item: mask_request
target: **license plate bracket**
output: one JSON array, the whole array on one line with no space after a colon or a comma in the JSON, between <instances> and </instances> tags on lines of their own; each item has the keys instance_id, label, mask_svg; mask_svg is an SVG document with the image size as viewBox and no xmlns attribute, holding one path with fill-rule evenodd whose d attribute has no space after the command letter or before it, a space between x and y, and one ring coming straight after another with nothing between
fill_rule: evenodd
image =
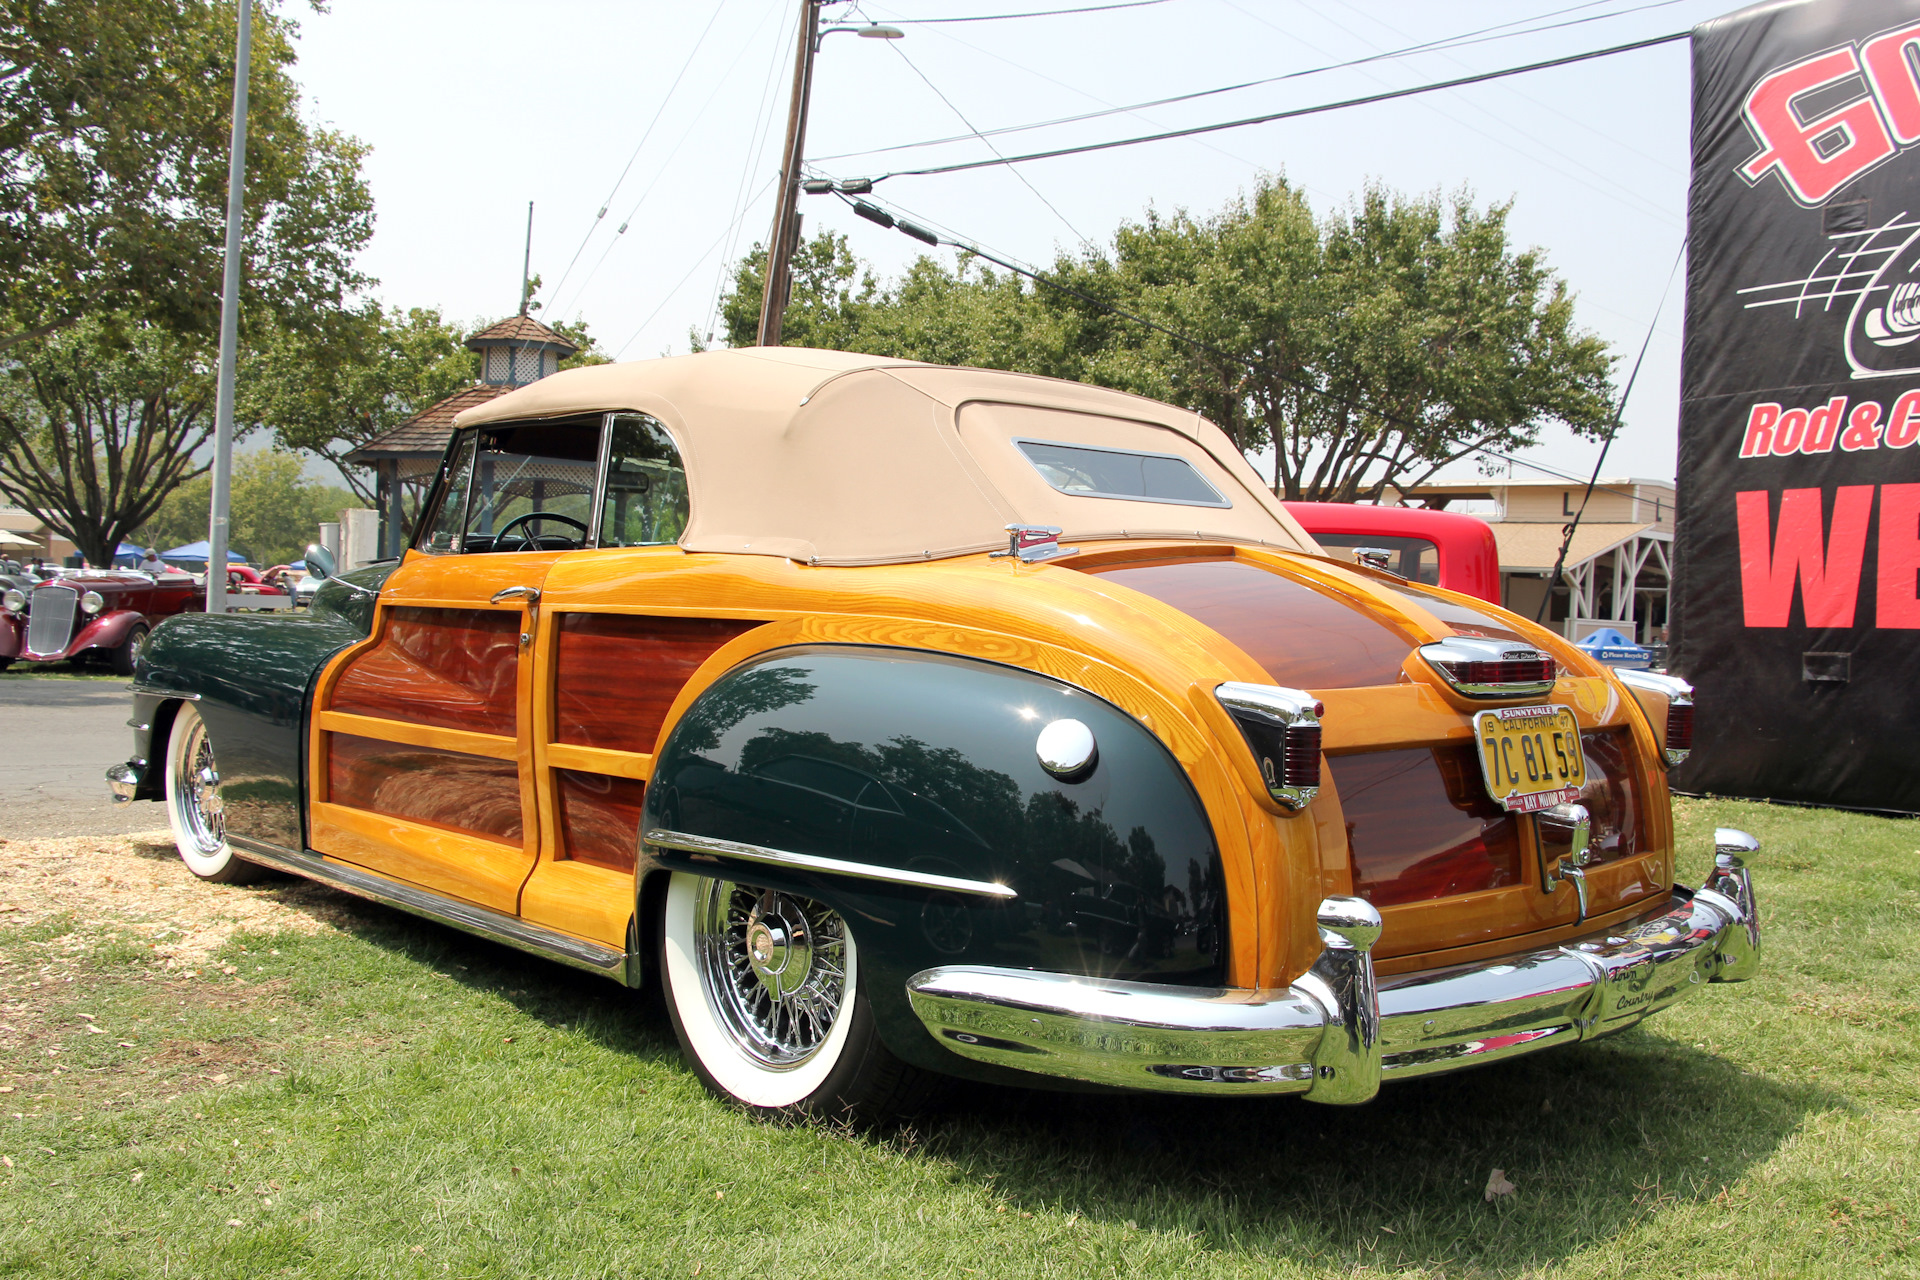
<instances>
[{"instance_id":1,"label":"license plate bracket","mask_svg":"<svg viewBox=\"0 0 1920 1280\"><path fill-rule=\"evenodd\" d=\"M1577 722L1570 708L1558 705L1537 705L1483 710L1473 717L1482 775L1490 797L1509 813L1531 813L1578 799L1585 782L1585 761Z\"/></svg>"}]
</instances>

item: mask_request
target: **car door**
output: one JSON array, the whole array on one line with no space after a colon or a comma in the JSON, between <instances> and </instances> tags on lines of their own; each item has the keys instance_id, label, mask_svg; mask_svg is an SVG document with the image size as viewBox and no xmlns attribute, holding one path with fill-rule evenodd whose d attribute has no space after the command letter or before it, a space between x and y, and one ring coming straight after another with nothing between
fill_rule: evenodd
<instances>
[{"instance_id":1,"label":"car door","mask_svg":"<svg viewBox=\"0 0 1920 1280\"><path fill-rule=\"evenodd\" d=\"M413 547L380 590L371 637L329 665L316 692L310 778L309 844L324 855L498 911L516 912L521 886L541 853L541 835L533 763L533 642L539 631L540 599L550 568L566 554L590 543L604 420L595 417L501 425L463 432L455 441Z\"/></svg>"}]
</instances>

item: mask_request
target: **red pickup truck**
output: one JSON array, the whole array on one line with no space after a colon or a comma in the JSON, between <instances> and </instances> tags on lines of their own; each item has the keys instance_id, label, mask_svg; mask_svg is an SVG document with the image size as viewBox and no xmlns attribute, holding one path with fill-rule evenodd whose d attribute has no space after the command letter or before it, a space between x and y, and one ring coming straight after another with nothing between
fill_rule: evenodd
<instances>
[{"instance_id":1,"label":"red pickup truck","mask_svg":"<svg viewBox=\"0 0 1920 1280\"><path fill-rule=\"evenodd\" d=\"M1387 555L1367 557L1368 562L1413 581L1442 587L1501 604L1498 548L1489 524L1472 516L1438 510L1339 503L1287 501L1285 507L1322 546L1334 555L1374 549Z\"/></svg>"}]
</instances>

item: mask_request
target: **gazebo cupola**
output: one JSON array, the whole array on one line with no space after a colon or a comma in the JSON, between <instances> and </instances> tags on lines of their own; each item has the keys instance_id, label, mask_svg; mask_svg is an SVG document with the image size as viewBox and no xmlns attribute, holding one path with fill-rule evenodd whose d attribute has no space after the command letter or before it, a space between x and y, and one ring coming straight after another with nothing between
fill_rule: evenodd
<instances>
[{"instance_id":1,"label":"gazebo cupola","mask_svg":"<svg viewBox=\"0 0 1920 1280\"><path fill-rule=\"evenodd\" d=\"M452 431L453 418L460 412L557 372L558 363L578 351L578 346L553 329L522 313L482 329L464 342L481 357L478 379L346 455L346 462L375 469L378 509L380 513L379 554L384 557L402 554L409 506L416 512L432 482Z\"/></svg>"},{"instance_id":2,"label":"gazebo cupola","mask_svg":"<svg viewBox=\"0 0 1920 1280\"><path fill-rule=\"evenodd\" d=\"M577 351L578 347L553 329L522 313L497 323L469 337L464 345L480 354L480 383L514 389L555 373L559 362Z\"/></svg>"}]
</instances>

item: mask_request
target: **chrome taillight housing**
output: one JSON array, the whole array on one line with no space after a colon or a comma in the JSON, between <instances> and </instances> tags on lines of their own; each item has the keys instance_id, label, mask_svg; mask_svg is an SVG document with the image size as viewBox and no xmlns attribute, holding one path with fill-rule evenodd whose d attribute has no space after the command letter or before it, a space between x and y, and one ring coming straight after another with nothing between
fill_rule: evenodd
<instances>
[{"instance_id":1,"label":"chrome taillight housing","mask_svg":"<svg viewBox=\"0 0 1920 1280\"><path fill-rule=\"evenodd\" d=\"M1303 690L1228 681L1216 687L1216 697L1236 723L1252 751L1269 794L1277 802L1290 809L1304 808L1321 788L1321 716L1325 707Z\"/></svg>"},{"instance_id":2,"label":"chrome taillight housing","mask_svg":"<svg viewBox=\"0 0 1920 1280\"><path fill-rule=\"evenodd\" d=\"M1551 656L1524 643L1462 636L1421 646L1420 655L1457 692L1467 697L1489 699L1540 696L1552 691L1557 674L1557 664Z\"/></svg>"},{"instance_id":3,"label":"chrome taillight housing","mask_svg":"<svg viewBox=\"0 0 1920 1280\"><path fill-rule=\"evenodd\" d=\"M1625 669L1614 672L1633 694L1661 738L1664 759L1668 765L1676 765L1686 760L1691 753L1694 725L1693 687L1686 681L1677 677L1641 670Z\"/></svg>"}]
</instances>

